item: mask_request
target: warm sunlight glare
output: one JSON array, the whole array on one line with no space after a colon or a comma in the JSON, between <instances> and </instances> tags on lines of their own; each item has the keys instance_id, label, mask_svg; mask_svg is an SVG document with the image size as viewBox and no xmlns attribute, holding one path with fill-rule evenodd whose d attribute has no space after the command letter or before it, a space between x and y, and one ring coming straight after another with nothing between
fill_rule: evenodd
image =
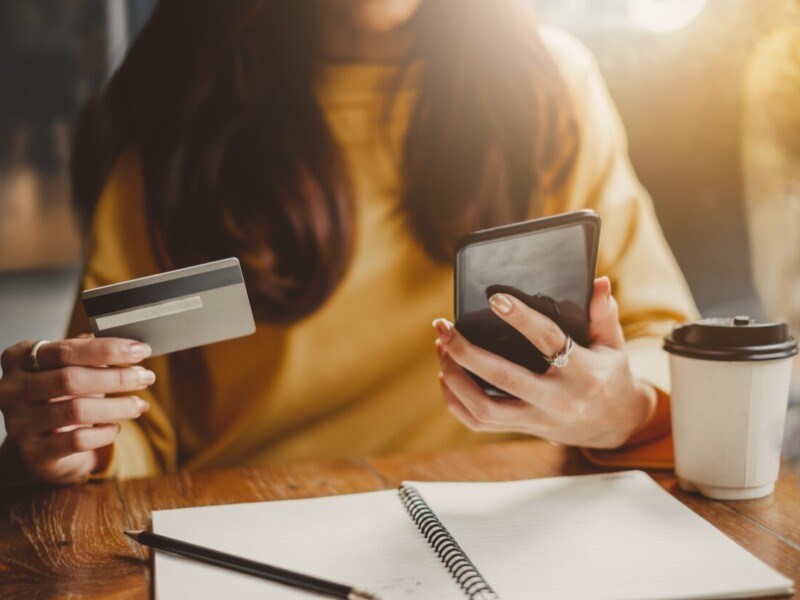
<instances>
[{"instance_id":1,"label":"warm sunlight glare","mask_svg":"<svg viewBox=\"0 0 800 600\"><path fill-rule=\"evenodd\" d=\"M634 24L648 31L659 33L673 32L685 27L698 17L707 4L707 0L628 0L628 16Z\"/></svg>"}]
</instances>

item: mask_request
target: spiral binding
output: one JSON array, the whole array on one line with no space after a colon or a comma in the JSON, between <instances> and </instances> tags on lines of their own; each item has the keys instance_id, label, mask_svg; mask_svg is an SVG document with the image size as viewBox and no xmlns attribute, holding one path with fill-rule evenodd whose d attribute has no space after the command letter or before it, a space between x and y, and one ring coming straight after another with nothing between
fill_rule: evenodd
<instances>
[{"instance_id":1,"label":"spiral binding","mask_svg":"<svg viewBox=\"0 0 800 600\"><path fill-rule=\"evenodd\" d=\"M404 484L399 487L399 495L409 514L421 532L452 576L471 600L498 600L499 597L485 580L460 546L430 508L417 490L412 486Z\"/></svg>"}]
</instances>

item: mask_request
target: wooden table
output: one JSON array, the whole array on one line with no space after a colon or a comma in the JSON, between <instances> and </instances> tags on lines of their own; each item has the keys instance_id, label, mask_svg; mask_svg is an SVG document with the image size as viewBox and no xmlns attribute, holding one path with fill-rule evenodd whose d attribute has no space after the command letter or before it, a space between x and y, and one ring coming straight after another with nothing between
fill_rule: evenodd
<instances>
[{"instance_id":1,"label":"wooden table","mask_svg":"<svg viewBox=\"0 0 800 600\"><path fill-rule=\"evenodd\" d=\"M597 472L574 451L539 440L489 445L432 454L383 457L261 467L248 467L58 488L31 485L0 490L0 598L88 597L95 598L147 598L151 593L151 579L147 554L120 533L127 528L146 528L151 510L201 505L298 498L376 490L397 486L403 479L428 480L502 480ZM672 494L772 567L800 584L800 480L795 473L783 471L774 496L758 500L734 502L709 501L678 490L673 474L656 472L652 475Z\"/></svg>"}]
</instances>

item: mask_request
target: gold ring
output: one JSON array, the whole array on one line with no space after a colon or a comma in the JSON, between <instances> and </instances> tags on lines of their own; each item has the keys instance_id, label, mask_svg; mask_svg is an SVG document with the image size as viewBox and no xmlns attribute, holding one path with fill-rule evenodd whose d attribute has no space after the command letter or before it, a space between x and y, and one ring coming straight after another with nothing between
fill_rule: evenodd
<instances>
[{"instance_id":1,"label":"gold ring","mask_svg":"<svg viewBox=\"0 0 800 600\"><path fill-rule=\"evenodd\" d=\"M48 340L37 340L33 345L31 349L28 354L29 363L31 370L36 371L40 371L41 367L38 361L37 354L41 346L45 344L51 342Z\"/></svg>"},{"instance_id":2,"label":"gold ring","mask_svg":"<svg viewBox=\"0 0 800 600\"><path fill-rule=\"evenodd\" d=\"M573 350L574 346L574 343L572 339L569 335L565 334L566 338L562 349L551 357L544 357L548 364L557 368L562 368L567 366L569 361L569 356Z\"/></svg>"}]
</instances>

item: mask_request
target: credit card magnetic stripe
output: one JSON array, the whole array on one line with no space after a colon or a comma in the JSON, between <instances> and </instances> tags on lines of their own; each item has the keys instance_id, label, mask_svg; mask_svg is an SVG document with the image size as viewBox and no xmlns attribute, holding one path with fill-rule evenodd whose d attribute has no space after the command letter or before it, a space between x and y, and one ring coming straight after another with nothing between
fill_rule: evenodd
<instances>
[{"instance_id":1,"label":"credit card magnetic stripe","mask_svg":"<svg viewBox=\"0 0 800 600\"><path fill-rule=\"evenodd\" d=\"M243 283L239 264L233 266L139 287L83 299L83 304L88 317L93 317L118 311L127 310L188 295L196 294L210 290Z\"/></svg>"}]
</instances>

